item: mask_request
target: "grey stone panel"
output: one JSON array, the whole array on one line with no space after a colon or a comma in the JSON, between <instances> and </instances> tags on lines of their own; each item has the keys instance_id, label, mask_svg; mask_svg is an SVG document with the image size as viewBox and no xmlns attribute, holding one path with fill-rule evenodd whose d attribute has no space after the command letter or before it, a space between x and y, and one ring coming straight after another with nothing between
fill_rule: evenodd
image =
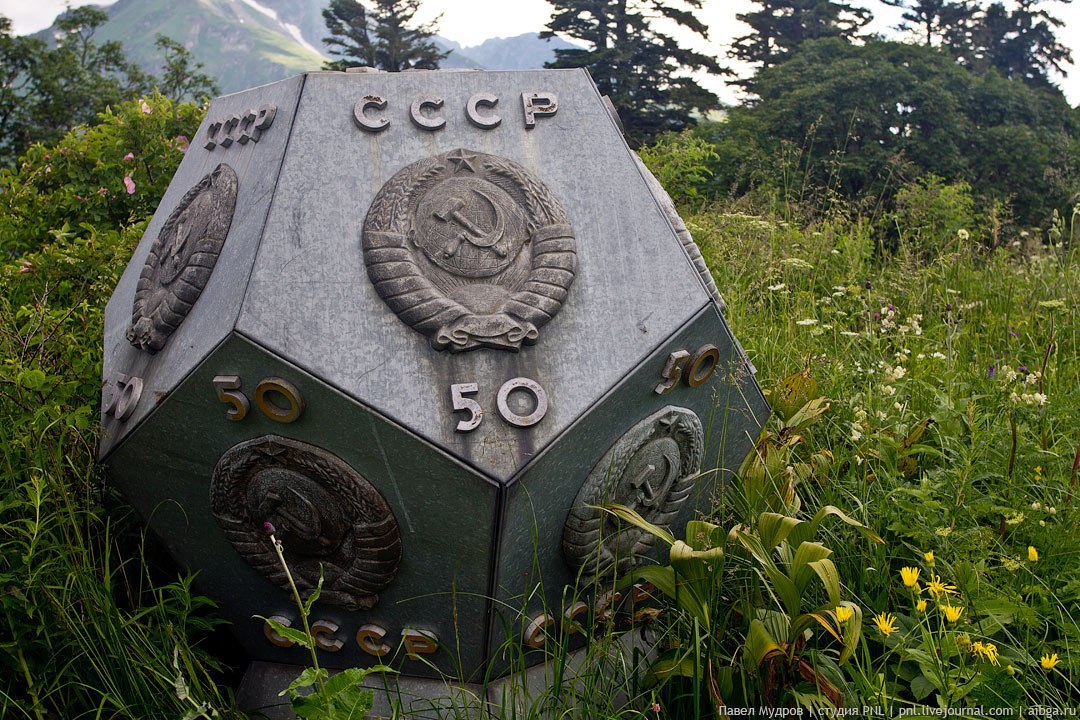
<instances>
[{"instance_id":1,"label":"grey stone panel","mask_svg":"<svg viewBox=\"0 0 1080 720\"><path fill-rule=\"evenodd\" d=\"M373 609L351 612L338 605L316 603L312 620L331 620L341 628L333 637L345 642L339 652L320 651L320 661L329 667L368 666L377 658L361 651L353 636L361 626L374 623L387 631L385 643L395 649L382 660L411 675L432 675L425 662L403 658L400 634L406 627L434 632L444 647L428 658L442 674L473 673L483 664L498 485L306 373L237 336L232 336L196 368L153 414L153 421L140 425L112 454L106 463L113 482L182 564L198 572L197 588L220 603L220 611L251 658L284 663L306 663L307 650L275 647L264 636L263 623L252 615L282 615L299 625L299 616L290 595L252 568L228 541L211 513L211 478L219 458L238 443L270 434L282 435L330 451L365 478L386 499L401 529L403 554L395 576ZM240 375L247 397L262 378L276 376L292 382L305 398L306 408L299 420L286 424L270 420L252 403L246 418L237 422L225 419L229 405L218 400L212 378L219 375Z\"/></svg>"},{"instance_id":2,"label":"grey stone panel","mask_svg":"<svg viewBox=\"0 0 1080 720\"><path fill-rule=\"evenodd\" d=\"M260 240L288 141L290 126L304 78L299 77L214 100L187 152L107 306L104 333L104 378L111 381L118 372L144 380L142 396L133 413L124 421L102 415L103 431L98 455L103 458L153 410L159 402L232 330L246 289L248 277ZM164 224L185 194L221 163L229 164L239 178L236 208L229 233L204 290L188 315L157 354L134 348L125 336L131 324L136 288L147 257ZM257 108L266 103L276 104L277 112L273 123L257 142L235 143L209 151L203 145L209 123ZM113 388L103 389L107 399Z\"/></svg>"},{"instance_id":3,"label":"grey stone panel","mask_svg":"<svg viewBox=\"0 0 1080 720\"><path fill-rule=\"evenodd\" d=\"M700 479L672 525L677 534L686 521L715 506L717 488L728 479L751 447L770 410L714 304L708 303L691 322L677 332L589 410L518 476L508 490L503 509L495 592L497 615L490 642L493 648L503 643L508 633L521 641L527 621L541 612L560 614L575 600L592 606L598 596L610 588L610 582L593 585L590 578L577 578L577 571L565 562L562 550L563 527L583 482L597 463L630 427L669 405L689 409L699 416L706 438ZM692 353L707 342L718 346L722 365L698 388L682 382L666 396L654 392L669 352L685 349Z\"/></svg>"},{"instance_id":4,"label":"grey stone panel","mask_svg":"<svg viewBox=\"0 0 1080 720\"><path fill-rule=\"evenodd\" d=\"M308 75L279 184L237 327L254 340L496 479L507 481L710 299L701 280L584 70L491 73L443 72L320 74ZM516 353L487 349L455 354L430 348L427 338L409 328L383 303L366 274L360 236L367 209L382 185L407 164L460 147L500 156L523 166L545 183L566 208L577 244L577 276L559 313L541 329L537 343ZM495 414L495 395L503 382L523 375L543 385L551 402L546 418L528 430L512 427ZM451 411L450 384L479 383L477 399L485 410L485 421L471 434L459 434L454 429L462 414ZM386 98L389 128L376 134L359 130L351 115L356 100L369 95ZM497 95L501 125L488 131L472 126L463 111L469 98L484 91ZM445 128L435 131L420 130L408 118L413 99L433 95L444 98ZM559 111L525 130L521 93L552 90L558 94Z\"/></svg>"}]
</instances>

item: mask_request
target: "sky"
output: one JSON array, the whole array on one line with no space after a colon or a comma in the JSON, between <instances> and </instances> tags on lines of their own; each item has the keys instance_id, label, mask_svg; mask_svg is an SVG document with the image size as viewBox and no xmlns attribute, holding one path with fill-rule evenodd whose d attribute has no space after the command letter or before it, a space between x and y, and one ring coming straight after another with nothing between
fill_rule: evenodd
<instances>
[{"instance_id":1,"label":"sky","mask_svg":"<svg viewBox=\"0 0 1080 720\"><path fill-rule=\"evenodd\" d=\"M553 8L543 0L424 0L420 17L426 20L442 14L438 34L466 46L476 45L489 38L511 36L540 30L547 22ZM692 33L675 34L683 42L697 50L719 57L736 71L745 70L725 59L731 40L746 33L748 28L735 19L738 13L746 12L751 6L750 0L704 0L697 15L709 28L709 40L703 40ZM63 10L65 0L0 0L0 14L12 19L16 34L26 34L48 27L57 14ZM1074 56L1080 63L1080 1L1071 5L1050 1L1046 7L1066 23L1059 33L1059 38L1071 48ZM868 7L876 17L869 30L892 36L900 36L894 28L899 22L899 12L873 0L852 0L852 5ZM738 102L738 91L717 76L701 76L700 80L726 102ZM1058 80L1071 105L1080 105L1080 67L1072 67L1067 78Z\"/></svg>"}]
</instances>

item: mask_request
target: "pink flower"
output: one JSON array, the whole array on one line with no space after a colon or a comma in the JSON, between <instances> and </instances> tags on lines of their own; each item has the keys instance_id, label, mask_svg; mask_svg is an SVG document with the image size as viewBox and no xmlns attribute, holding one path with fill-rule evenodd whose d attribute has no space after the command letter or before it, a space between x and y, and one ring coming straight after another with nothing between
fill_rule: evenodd
<instances>
[{"instance_id":1,"label":"pink flower","mask_svg":"<svg viewBox=\"0 0 1080 720\"><path fill-rule=\"evenodd\" d=\"M24 260L21 267L18 271L21 274L29 273L32 272L33 268L32 262L28 260Z\"/></svg>"},{"instance_id":2,"label":"pink flower","mask_svg":"<svg viewBox=\"0 0 1080 720\"><path fill-rule=\"evenodd\" d=\"M134 159L134 157L133 153L129 152L123 158L124 161L129 161Z\"/></svg>"},{"instance_id":3,"label":"pink flower","mask_svg":"<svg viewBox=\"0 0 1080 720\"><path fill-rule=\"evenodd\" d=\"M125 176L123 182L128 194L134 194L136 188L134 182L130 176Z\"/></svg>"},{"instance_id":4,"label":"pink flower","mask_svg":"<svg viewBox=\"0 0 1080 720\"><path fill-rule=\"evenodd\" d=\"M152 113L152 110L148 104L144 100L140 100L140 108L141 112L148 115Z\"/></svg>"},{"instance_id":5,"label":"pink flower","mask_svg":"<svg viewBox=\"0 0 1080 720\"><path fill-rule=\"evenodd\" d=\"M180 135L175 138L174 142L176 147L182 152L186 152L189 147L189 139L184 135Z\"/></svg>"},{"instance_id":6,"label":"pink flower","mask_svg":"<svg viewBox=\"0 0 1080 720\"><path fill-rule=\"evenodd\" d=\"M651 706L652 711L656 713L660 713L661 709L661 705L657 702L653 702Z\"/></svg>"},{"instance_id":7,"label":"pink flower","mask_svg":"<svg viewBox=\"0 0 1080 720\"><path fill-rule=\"evenodd\" d=\"M99 187L97 191L96 190L97 194L98 194L102 196L106 196L108 192L106 188L104 187Z\"/></svg>"}]
</instances>

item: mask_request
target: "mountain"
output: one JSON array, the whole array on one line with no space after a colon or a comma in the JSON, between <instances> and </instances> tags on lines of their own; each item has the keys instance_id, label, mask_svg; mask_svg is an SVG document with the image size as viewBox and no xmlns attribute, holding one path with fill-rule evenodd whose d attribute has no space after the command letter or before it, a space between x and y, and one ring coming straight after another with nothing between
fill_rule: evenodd
<instances>
[{"instance_id":1,"label":"mountain","mask_svg":"<svg viewBox=\"0 0 1080 720\"><path fill-rule=\"evenodd\" d=\"M556 49L575 49L579 47L557 37L547 40L541 39L537 33L528 33L506 38L491 38L476 46L461 48L462 53L483 68L491 70L510 70L542 68L546 62L554 60Z\"/></svg>"},{"instance_id":2,"label":"mountain","mask_svg":"<svg viewBox=\"0 0 1080 720\"><path fill-rule=\"evenodd\" d=\"M328 55L323 40L327 33L321 12L328 0L130 0L118 0L106 8L110 20L94 35L98 40L120 40L128 57L153 73L160 70L160 56L154 44L157 34L163 34L181 43L197 60L205 65L204 71L216 78L224 94L268 83L308 71L319 70ZM536 32L512 37L489 39L478 45L465 47L451 40L436 36L436 45L450 52L442 67L502 70L542 68L545 62L552 60L556 49L576 47L561 39L541 40ZM51 29L40 34L47 37Z\"/></svg>"},{"instance_id":3,"label":"mountain","mask_svg":"<svg viewBox=\"0 0 1080 720\"><path fill-rule=\"evenodd\" d=\"M311 25L313 16L321 19L319 0L189 0L180 3L157 0L119 0L108 8L109 20L95 35L101 40L121 40L128 57L148 69L156 71L160 66L159 53L154 45L156 34L167 35L185 46L210 75L217 77L219 86L226 93L268 83L303 72L320 69L324 58L317 46L304 37L302 27ZM281 6L282 14L278 15L275 6Z\"/></svg>"}]
</instances>

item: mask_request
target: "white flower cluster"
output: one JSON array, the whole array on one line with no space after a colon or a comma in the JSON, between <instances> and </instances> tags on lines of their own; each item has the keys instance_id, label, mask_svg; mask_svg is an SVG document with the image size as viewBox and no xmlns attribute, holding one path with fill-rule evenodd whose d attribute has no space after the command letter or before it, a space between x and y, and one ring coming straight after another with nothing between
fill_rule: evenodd
<instances>
[{"instance_id":1,"label":"white flower cluster","mask_svg":"<svg viewBox=\"0 0 1080 720\"><path fill-rule=\"evenodd\" d=\"M1014 391L1010 394L1010 399L1012 403L1040 407L1046 405L1047 401L1047 396L1042 393L1018 393Z\"/></svg>"}]
</instances>

